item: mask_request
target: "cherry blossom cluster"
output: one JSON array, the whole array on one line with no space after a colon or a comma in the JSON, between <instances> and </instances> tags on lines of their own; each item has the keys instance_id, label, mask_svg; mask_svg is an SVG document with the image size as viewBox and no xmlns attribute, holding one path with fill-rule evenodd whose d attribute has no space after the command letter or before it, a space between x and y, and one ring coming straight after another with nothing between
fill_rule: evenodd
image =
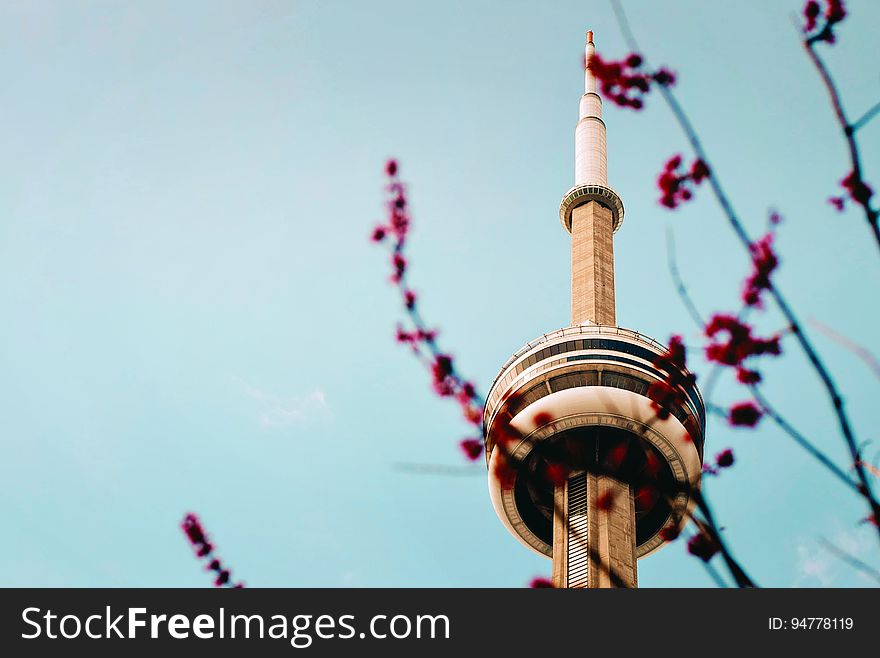
<instances>
[{"instance_id":1,"label":"cherry blossom cluster","mask_svg":"<svg viewBox=\"0 0 880 658\"><path fill-rule=\"evenodd\" d=\"M529 587L534 588L553 588L554 586L550 580L543 577L534 577L530 582Z\"/></svg>"},{"instance_id":2,"label":"cherry blossom cluster","mask_svg":"<svg viewBox=\"0 0 880 658\"><path fill-rule=\"evenodd\" d=\"M723 549L713 528L695 519L700 530L688 539L687 544L687 550L691 554L705 562L707 562L717 553ZM674 524L663 527L659 534L665 541L673 541L679 537L682 529L678 524ZM733 457L731 452L729 465L733 464Z\"/></svg>"},{"instance_id":3,"label":"cherry blossom cluster","mask_svg":"<svg viewBox=\"0 0 880 658\"><path fill-rule=\"evenodd\" d=\"M804 6L803 11L804 22L803 31L810 42L825 41L832 44L837 40L832 28L844 19L847 13L842 0L824 0L825 7L824 14L818 0L808 0ZM823 20L821 26L819 21L820 15Z\"/></svg>"},{"instance_id":4,"label":"cherry blossom cluster","mask_svg":"<svg viewBox=\"0 0 880 658\"><path fill-rule=\"evenodd\" d=\"M722 365L735 368L738 382L748 385L755 385L761 381L761 376L758 371L744 364L753 357L766 355L777 356L781 354L780 337L776 336L762 338L754 336L752 327L735 316L717 313L710 320L703 331L710 340L705 352L708 360ZM763 415L759 407L749 400L732 405L728 411L728 420L731 425L754 427Z\"/></svg>"},{"instance_id":5,"label":"cherry blossom cluster","mask_svg":"<svg viewBox=\"0 0 880 658\"><path fill-rule=\"evenodd\" d=\"M390 257L392 268L391 282L399 284L405 276L407 264L403 252L410 225L410 219L408 211L408 204L405 187L398 176L398 166L395 160L389 160L386 164L386 173L389 180L386 190L388 194L387 207L387 223L379 224L374 228L371 238L375 242L382 242L390 239L393 243ZM415 305L415 294L406 288L403 293L407 294L407 307Z\"/></svg>"},{"instance_id":6,"label":"cherry blossom cluster","mask_svg":"<svg viewBox=\"0 0 880 658\"><path fill-rule=\"evenodd\" d=\"M665 541L673 541L679 537L681 533L681 529L679 525L674 524L663 527L660 531L659 536Z\"/></svg>"},{"instance_id":7,"label":"cherry blossom cluster","mask_svg":"<svg viewBox=\"0 0 880 658\"><path fill-rule=\"evenodd\" d=\"M605 60L598 54L593 54L586 64L598 82L603 96L620 106L640 110L644 105L643 96L649 92L652 82L663 86L672 86L675 81L675 75L664 67L653 73L642 69L644 62L642 56L636 53L632 53L623 59L618 61Z\"/></svg>"},{"instance_id":8,"label":"cherry blossom cluster","mask_svg":"<svg viewBox=\"0 0 880 658\"><path fill-rule=\"evenodd\" d=\"M404 250L411 222L406 189L399 176L399 167L395 159L386 162L385 171L388 181L387 185L386 220L374 227L371 239L377 243L383 243L389 246L391 272L390 282L397 287L412 326L410 330L398 324L396 331L396 340L400 343L409 346L415 355L421 359L431 373L433 390L437 395L454 399L459 405L466 421L477 428L482 424L483 403L473 384L458 375L454 366L453 357L441 351L437 343L437 331L426 326L422 320L417 308L418 299L416 293L408 287L406 278L408 265ZM483 452L484 446L481 438L465 438L460 443L460 448L468 459L477 460Z\"/></svg>"},{"instance_id":9,"label":"cherry blossom cluster","mask_svg":"<svg viewBox=\"0 0 880 658\"><path fill-rule=\"evenodd\" d=\"M205 532L198 516L188 512L181 523L181 527L188 540L196 552L197 557L205 561L206 569L216 573L214 585L220 587L244 588L244 582L232 583L230 570L225 567L222 562L215 554L215 548Z\"/></svg>"},{"instance_id":10,"label":"cherry blossom cluster","mask_svg":"<svg viewBox=\"0 0 880 658\"><path fill-rule=\"evenodd\" d=\"M432 377L432 388L437 395L454 399L458 404L467 423L477 428L481 428L483 409L483 404L472 383L463 379L456 373L453 358L447 354L439 353L433 353L427 363ZM460 440L459 445L466 458L472 461L476 460L484 453L484 443L481 437L471 437ZM431 343L431 347L436 351L436 343Z\"/></svg>"},{"instance_id":11,"label":"cherry blossom cluster","mask_svg":"<svg viewBox=\"0 0 880 658\"><path fill-rule=\"evenodd\" d=\"M435 354L430 365L433 383L433 389L438 396L445 397L451 397L459 404L464 418L470 424L479 428L482 422L483 407L472 383L461 378L455 371L452 357L445 354ZM482 454L483 448L482 439L465 439L460 442L461 449L469 459L475 460Z\"/></svg>"},{"instance_id":12,"label":"cherry blossom cluster","mask_svg":"<svg viewBox=\"0 0 880 658\"><path fill-rule=\"evenodd\" d=\"M680 335L673 335L670 339L666 352L654 359L653 364L665 374L664 380L652 383L646 395L652 400L652 406L659 419L667 419L670 415L670 409L674 406L684 405L687 400L686 390L694 385L696 380L695 375L688 372L686 362L686 349ZM729 316L716 315L707 331L711 328L714 336L724 326L731 335L731 342L736 341L736 346L726 348L734 351L733 355L719 354L720 357L740 364L747 357L774 349L772 340L757 339L751 336L751 329L745 325L729 323ZM729 421L735 425L754 425L760 416L760 412L751 402L735 404L729 412ZM706 464L703 468L704 472L715 475L722 469L732 466L734 462L733 450L727 449L716 455L715 464ZM760 379L759 374L740 365L737 372L741 382L748 378L752 384ZM749 416L744 406L749 407L758 416ZM664 538L668 540L674 539L678 532Z\"/></svg>"},{"instance_id":13,"label":"cherry blossom cluster","mask_svg":"<svg viewBox=\"0 0 880 658\"><path fill-rule=\"evenodd\" d=\"M682 203L690 200L693 196L693 188L701 183L710 176L710 170L707 164L699 158L694 160L688 170L682 169L683 159L681 155L677 154L667 160L657 180L657 184L661 194L658 202L668 209L674 209Z\"/></svg>"},{"instance_id":14,"label":"cherry blossom cluster","mask_svg":"<svg viewBox=\"0 0 880 658\"><path fill-rule=\"evenodd\" d=\"M614 509L616 496L613 490L607 490L596 499L595 506L598 509L604 511L610 511Z\"/></svg>"},{"instance_id":15,"label":"cherry blossom cluster","mask_svg":"<svg viewBox=\"0 0 880 658\"><path fill-rule=\"evenodd\" d=\"M715 536L710 532L705 529L701 529L701 531L690 537L687 543L687 549L689 553L702 560L707 563L721 548Z\"/></svg>"},{"instance_id":16,"label":"cherry blossom cluster","mask_svg":"<svg viewBox=\"0 0 880 658\"><path fill-rule=\"evenodd\" d=\"M873 196L873 190L856 172L852 171L846 177L841 180L840 184L847 191L847 196L833 196L828 199L829 203L840 213L845 209L846 202L850 200L866 208L870 206L871 199Z\"/></svg>"},{"instance_id":17,"label":"cherry blossom cluster","mask_svg":"<svg viewBox=\"0 0 880 658\"><path fill-rule=\"evenodd\" d=\"M714 464L705 463L702 468L703 474L717 475L724 469L731 467L735 461L734 455L732 450L728 448L719 453L715 457Z\"/></svg>"},{"instance_id":18,"label":"cherry blossom cluster","mask_svg":"<svg viewBox=\"0 0 880 658\"><path fill-rule=\"evenodd\" d=\"M742 302L748 306L762 308L762 292L771 288L770 276L779 264L779 259L774 250L773 245L774 234L769 232L760 239L751 243L749 249L753 268L751 274L745 279L742 295Z\"/></svg>"},{"instance_id":19,"label":"cherry blossom cluster","mask_svg":"<svg viewBox=\"0 0 880 658\"><path fill-rule=\"evenodd\" d=\"M747 427L755 427L763 415L763 411L752 401L744 401L731 405L728 411L728 421L732 426Z\"/></svg>"},{"instance_id":20,"label":"cherry blossom cluster","mask_svg":"<svg viewBox=\"0 0 880 658\"><path fill-rule=\"evenodd\" d=\"M670 339L666 352L662 355L655 357L653 365L664 373L665 377L663 381L652 382L647 392L647 396L652 402L652 407L659 418L664 420L670 416L670 409L675 406L683 405L687 399L686 388L692 387L696 380L695 376L687 371L686 364L686 351L681 336L673 335Z\"/></svg>"},{"instance_id":21,"label":"cherry blossom cluster","mask_svg":"<svg viewBox=\"0 0 880 658\"><path fill-rule=\"evenodd\" d=\"M779 355L781 351L779 335L768 338L760 338L752 335L752 327L735 316L716 312L705 327L705 333L712 341L706 347L706 356L708 360L727 366L736 367L738 371L738 377L742 383L755 383L760 380L748 381L755 376L742 364L751 357L765 355Z\"/></svg>"},{"instance_id":22,"label":"cherry blossom cluster","mask_svg":"<svg viewBox=\"0 0 880 658\"><path fill-rule=\"evenodd\" d=\"M411 345L417 352L419 344L424 343L434 342L436 338L436 331L432 330L416 329L408 331L398 324L396 335L396 339L398 343Z\"/></svg>"}]
</instances>

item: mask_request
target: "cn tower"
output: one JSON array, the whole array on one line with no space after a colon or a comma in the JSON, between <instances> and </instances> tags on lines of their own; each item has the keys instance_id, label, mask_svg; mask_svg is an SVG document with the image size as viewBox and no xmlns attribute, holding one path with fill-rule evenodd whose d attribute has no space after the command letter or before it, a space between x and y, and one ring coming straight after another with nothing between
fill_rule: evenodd
<instances>
[{"instance_id":1,"label":"cn tower","mask_svg":"<svg viewBox=\"0 0 880 658\"><path fill-rule=\"evenodd\" d=\"M552 583L559 588L637 587L637 560L655 551L679 533L693 504L691 493L700 483L706 409L699 392L683 372L678 381L684 381L666 412L659 415L647 393L652 383L669 381L669 375L656 365L667 347L641 333L616 325L613 235L624 221L624 203L607 182L606 128L595 80L587 67L575 133L575 181L561 201L558 218L571 237L571 326L546 333L522 347L504 364L488 392L483 421L492 505L507 530L526 547L552 559ZM594 52L593 33L587 31L586 62Z\"/></svg>"}]
</instances>

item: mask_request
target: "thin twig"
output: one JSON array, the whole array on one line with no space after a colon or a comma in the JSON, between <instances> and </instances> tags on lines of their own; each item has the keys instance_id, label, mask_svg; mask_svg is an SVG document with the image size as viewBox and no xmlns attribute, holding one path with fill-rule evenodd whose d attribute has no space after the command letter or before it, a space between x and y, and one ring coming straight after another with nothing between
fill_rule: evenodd
<instances>
[{"instance_id":1,"label":"thin twig","mask_svg":"<svg viewBox=\"0 0 880 658\"><path fill-rule=\"evenodd\" d=\"M848 147L852 170L852 175L855 181L863 181L861 160L857 142L854 136L858 126L849 122L844 109L842 99L835 83L823 60L815 48L817 41L813 39L804 39L803 44L808 56L816 68L828 93L835 115ZM880 225L878 225L878 211L870 206L870 198L864 200L852 199L862 207L878 247L880 249ZM865 123L880 109L880 103L859 119ZM800 34L800 27L795 23L796 28Z\"/></svg>"},{"instance_id":2,"label":"thin twig","mask_svg":"<svg viewBox=\"0 0 880 658\"><path fill-rule=\"evenodd\" d=\"M819 537L819 542L825 549L855 569L880 582L880 572L860 559L829 541L823 537Z\"/></svg>"},{"instance_id":3,"label":"thin twig","mask_svg":"<svg viewBox=\"0 0 880 658\"><path fill-rule=\"evenodd\" d=\"M841 481L856 492L860 493L858 483L854 482L842 469L835 464L800 432L789 423L784 417L779 414L762 393L759 386L755 385L750 387L753 398L764 413L768 416L787 434L800 446L816 459Z\"/></svg>"},{"instance_id":4,"label":"thin twig","mask_svg":"<svg viewBox=\"0 0 880 658\"><path fill-rule=\"evenodd\" d=\"M871 472L874 477L880 478L880 469L879 469L875 466L874 465L869 463L863 462L864 466Z\"/></svg>"},{"instance_id":5,"label":"thin twig","mask_svg":"<svg viewBox=\"0 0 880 658\"><path fill-rule=\"evenodd\" d=\"M713 538L716 541L723 559L734 580L739 587L750 588L758 587L747 574L741 566L733 557L718 531L711 509L701 490L694 490L693 496L707 524L711 527Z\"/></svg>"},{"instance_id":6,"label":"thin twig","mask_svg":"<svg viewBox=\"0 0 880 658\"><path fill-rule=\"evenodd\" d=\"M391 466L395 471L412 474L427 475L464 476L485 475L485 469L477 465L470 466L407 462L396 462Z\"/></svg>"},{"instance_id":7,"label":"thin twig","mask_svg":"<svg viewBox=\"0 0 880 658\"><path fill-rule=\"evenodd\" d=\"M873 119L880 111L880 102L878 102L867 111L858 119L852 123L852 132L854 133Z\"/></svg>"},{"instance_id":8,"label":"thin twig","mask_svg":"<svg viewBox=\"0 0 880 658\"><path fill-rule=\"evenodd\" d=\"M807 322L818 330L863 361L872 371L875 376L880 380L880 362L868 349L863 346L858 344L844 336L829 326L813 318L808 318Z\"/></svg>"},{"instance_id":9,"label":"thin twig","mask_svg":"<svg viewBox=\"0 0 880 658\"><path fill-rule=\"evenodd\" d=\"M694 322L701 330L705 327L705 323L688 292L678 268L677 263L673 230L671 226L667 226L666 235L667 257L668 268L679 296L686 309Z\"/></svg>"},{"instance_id":10,"label":"thin twig","mask_svg":"<svg viewBox=\"0 0 880 658\"><path fill-rule=\"evenodd\" d=\"M677 257L675 249L673 232L671 226L667 228L666 236L667 240L667 261L668 269L680 299L694 322L701 331L705 328L705 323L688 290L677 264ZM711 406L712 393L722 371L718 364L714 364L705 379L705 384L703 388L703 394L708 406ZM726 417L726 409L721 415Z\"/></svg>"}]
</instances>

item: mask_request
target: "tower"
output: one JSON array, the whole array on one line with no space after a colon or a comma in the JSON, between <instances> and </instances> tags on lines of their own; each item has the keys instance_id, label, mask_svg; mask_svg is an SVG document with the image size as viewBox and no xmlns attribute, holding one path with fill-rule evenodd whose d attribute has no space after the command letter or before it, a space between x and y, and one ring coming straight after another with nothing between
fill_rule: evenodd
<instances>
[{"instance_id":1,"label":"tower","mask_svg":"<svg viewBox=\"0 0 880 658\"><path fill-rule=\"evenodd\" d=\"M674 401L665 406L670 414L658 414L647 393L654 382L669 382L668 365L657 367L667 348L643 334L616 326L613 237L625 217L622 200L607 184L606 128L602 118L602 102L590 69L586 69L575 134L575 184L562 198L559 214L562 225L571 236L571 326L545 334L523 346L505 363L489 390L483 420L491 501L502 523L525 546L552 559L552 577L555 587L637 587L637 559L655 551L676 535L693 503L689 492L700 483L706 410L699 392L682 370ZM587 32L586 62L594 52L592 32Z\"/></svg>"}]
</instances>

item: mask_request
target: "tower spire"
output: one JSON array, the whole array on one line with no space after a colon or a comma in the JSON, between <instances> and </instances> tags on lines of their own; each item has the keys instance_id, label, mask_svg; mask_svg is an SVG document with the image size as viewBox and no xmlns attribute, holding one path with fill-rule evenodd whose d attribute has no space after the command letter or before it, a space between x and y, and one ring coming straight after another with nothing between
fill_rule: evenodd
<instances>
[{"instance_id":1,"label":"tower spire","mask_svg":"<svg viewBox=\"0 0 880 658\"><path fill-rule=\"evenodd\" d=\"M560 220L567 231L572 232L572 214L575 209L593 200L612 211L612 232L616 232L623 220L624 212L623 204L619 196L607 184L607 169L606 129L602 116L602 100L597 91L596 80L588 67L589 61L595 51L593 31L586 32L584 83L584 92L579 101L579 117L575 132L575 177L574 186L566 193L560 205Z\"/></svg>"},{"instance_id":2,"label":"tower spire","mask_svg":"<svg viewBox=\"0 0 880 658\"><path fill-rule=\"evenodd\" d=\"M607 166L606 129L602 117L602 101L597 92L595 79L588 64L595 51L592 30L586 33L584 80L584 93L579 102L579 121L576 129L575 144L576 153L575 164L575 185L596 185L607 186Z\"/></svg>"}]
</instances>

